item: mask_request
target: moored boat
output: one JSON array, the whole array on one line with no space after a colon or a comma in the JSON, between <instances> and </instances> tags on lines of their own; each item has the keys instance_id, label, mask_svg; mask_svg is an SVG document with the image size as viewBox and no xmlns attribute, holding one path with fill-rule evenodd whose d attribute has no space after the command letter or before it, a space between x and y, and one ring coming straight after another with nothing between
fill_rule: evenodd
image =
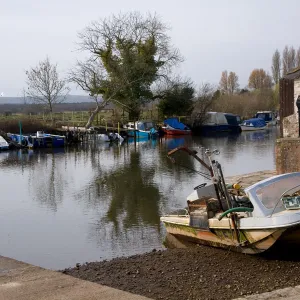
<instances>
[{"instance_id":1,"label":"moored boat","mask_svg":"<svg viewBox=\"0 0 300 300\"><path fill-rule=\"evenodd\" d=\"M277 240L290 241L300 244L300 172L284 174L271 177L258 182L244 189L237 184L226 185L223 175L221 165L212 156L219 153L216 151L205 151L209 161L209 165L205 162L192 151L184 147L180 147L169 152L170 156L179 150L183 150L195 158L208 170L211 177L212 183L207 185L205 183L195 187L193 192L187 197L187 215L168 215L161 217L168 233L178 239L216 247L225 248L249 254L261 253L270 248Z\"/></svg>"},{"instance_id":2,"label":"moored boat","mask_svg":"<svg viewBox=\"0 0 300 300\"><path fill-rule=\"evenodd\" d=\"M8 135L11 139L13 141L23 146L23 147L34 148L55 148L64 147L65 145L65 140L66 140L65 136L56 135L44 133L38 130L36 134L28 135L13 134L9 133Z\"/></svg>"},{"instance_id":3,"label":"moored boat","mask_svg":"<svg viewBox=\"0 0 300 300\"><path fill-rule=\"evenodd\" d=\"M3 150L7 150L9 149L9 145L7 141L1 136L0 137L0 151Z\"/></svg>"},{"instance_id":4,"label":"moored boat","mask_svg":"<svg viewBox=\"0 0 300 300\"><path fill-rule=\"evenodd\" d=\"M278 122L277 117L275 113L271 111L258 111L255 116L255 118L259 118L264 120L266 122L266 126L273 126L277 125Z\"/></svg>"},{"instance_id":5,"label":"moored boat","mask_svg":"<svg viewBox=\"0 0 300 300\"><path fill-rule=\"evenodd\" d=\"M233 133L241 133L240 120L240 116L229 113L217 112L207 112L204 114L198 114L193 123L192 129L195 134L207 134L224 132Z\"/></svg>"},{"instance_id":6,"label":"moored boat","mask_svg":"<svg viewBox=\"0 0 300 300\"><path fill-rule=\"evenodd\" d=\"M169 119L164 120L164 125L162 128L163 132L167 135L191 135L191 129L183 123L179 122L177 118L167 118Z\"/></svg>"},{"instance_id":7,"label":"moored boat","mask_svg":"<svg viewBox=\"0 0 300 300\"><path fill-rule=\"evenodd\" d=\"M129 122L126 126L125 124L124 128L127 129L127 133L129 137L133 137L136 135L137 138L149 138L158 136L158 132L155 125L152 121L139 121L135 122ZM135 127L134 125L135 123Z\"/></svg>"},{"instance_id":8,"label":"moored boat","mask_svg":"<svg viewBox=\"0 0 300 300\"><path fill-rule=\"evenodd\" d=\"M242 122L241 127L242 131L250 131L263 130L267 128L267 124L266 123L263 119L257 118L252 118L254 119L249 119Z\"/></svg>"}]
</instances>

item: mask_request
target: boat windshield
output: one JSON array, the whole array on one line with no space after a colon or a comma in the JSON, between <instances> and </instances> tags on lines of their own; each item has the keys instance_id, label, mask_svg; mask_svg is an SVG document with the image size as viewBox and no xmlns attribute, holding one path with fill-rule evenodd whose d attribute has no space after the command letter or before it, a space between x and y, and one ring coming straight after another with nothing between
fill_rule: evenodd
<instances>
[{"instance_id":1,"label":"boat windshield","mask_svg":"<svg viewBox=\"0 0 300 300\"><path fill-rule=\"evenodd\" d=\"M155 127L154 123L150 122L146 122L144 123L145 131L148 131L152 129L152 128L156 128Z\"/></svg>"},{"instance_id":2,"label":"boat windshield","mask_svg":"<svg viewBox=\"0 0 300 300\"><path fill-rule=\"evenodd\" d=\"M300 190L299 183L300 185L300 173L299 175L286 177L273 181L269 184L261 188L256 191L256 194L258 198L262 203L265 207L269 209L280 208L284 209L284 204L280 199L284 193L288 191L288 194L292 194Z\"/></svg>"}]
</instances>

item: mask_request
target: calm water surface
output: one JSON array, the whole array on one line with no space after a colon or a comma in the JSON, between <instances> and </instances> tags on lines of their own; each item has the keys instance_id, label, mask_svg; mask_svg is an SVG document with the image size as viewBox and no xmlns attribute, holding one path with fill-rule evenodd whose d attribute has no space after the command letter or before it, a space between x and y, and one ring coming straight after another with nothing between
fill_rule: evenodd
<instances>
[{"instance_id":1,"label":"calm water surface","mask_svg":"<svg viewBox=\"0 0 300 300\"><path fill-rule=\"evenodd\" d=\"M222 164L225 176L235 175L262 170L275 169L274 144L278 133L276 129L259 132L242 133L238 136L211 138L199 138L193 137L171 139L167 138L160 141L142 141L136 144L126 143L120 146L95 143L84 144L75 148L43 151L16 151L0 153L0 254L47 268L60 269L88 261L102 260L125 255L131 255L150 251L154 248L161 249L165 231L159 220L161 215L185 207L187 197L194 187L205 181L191 169L201 170L200 164L184 153L176 155L177 162L185 167L172 164L167 157L167 151L181 145L187 145L196 150L202 147L221 150L218 161Z\"/></svg>"}]
</instances>

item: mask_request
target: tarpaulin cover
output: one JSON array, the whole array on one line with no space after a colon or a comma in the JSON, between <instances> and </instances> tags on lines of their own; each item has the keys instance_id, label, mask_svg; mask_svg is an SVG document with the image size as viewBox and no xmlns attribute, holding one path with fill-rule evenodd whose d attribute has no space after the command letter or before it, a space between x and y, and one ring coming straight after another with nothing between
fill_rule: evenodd
<instances>
[{"instance_id":1,"label":"tarpaulin cover","mask_svg":"<svg viewBox=\"0 0 300 300\"><path fill-rule=\"evenodd\" d=\"M264 127L266 126L266 122L262 119L258 118L252 118L254 119L249 119L244 121L243 125L257 127Z\"/></svg>"},{"instance_id":2,"label":"tarpaulin cover","mask_svg":"<svg viewBox=\"0 0 300 300\"><path fill-rule=\"evenodd\" d=\"M177 120L179 119L175 118L169 118L165 120L164 119L164 124L166 124L176 129L184 130L188 129L188 127L182 123Z\"/></svg>"}]
</instances>

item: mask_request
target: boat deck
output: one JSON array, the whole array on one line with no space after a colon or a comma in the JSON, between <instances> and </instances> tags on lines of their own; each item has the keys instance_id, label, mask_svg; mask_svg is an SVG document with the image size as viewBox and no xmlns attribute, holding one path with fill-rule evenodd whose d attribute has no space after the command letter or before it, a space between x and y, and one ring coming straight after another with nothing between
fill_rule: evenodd
<instances>
[{"instance_id":1,"label":"boat deck","mask_svg":"<svg viewBox=\"0 0 300 300\"><path fill-rule=\"evenodd\" d=\"M268 171L263 171L255 172L247 174L240 175L228 177L226 177L226 182L227 184L231 184L239 182L242 187L245 188L249 187L251 185L260 181L271 177L277 175L276 170L266 170Z\"/></svg>"}]
</instances>

